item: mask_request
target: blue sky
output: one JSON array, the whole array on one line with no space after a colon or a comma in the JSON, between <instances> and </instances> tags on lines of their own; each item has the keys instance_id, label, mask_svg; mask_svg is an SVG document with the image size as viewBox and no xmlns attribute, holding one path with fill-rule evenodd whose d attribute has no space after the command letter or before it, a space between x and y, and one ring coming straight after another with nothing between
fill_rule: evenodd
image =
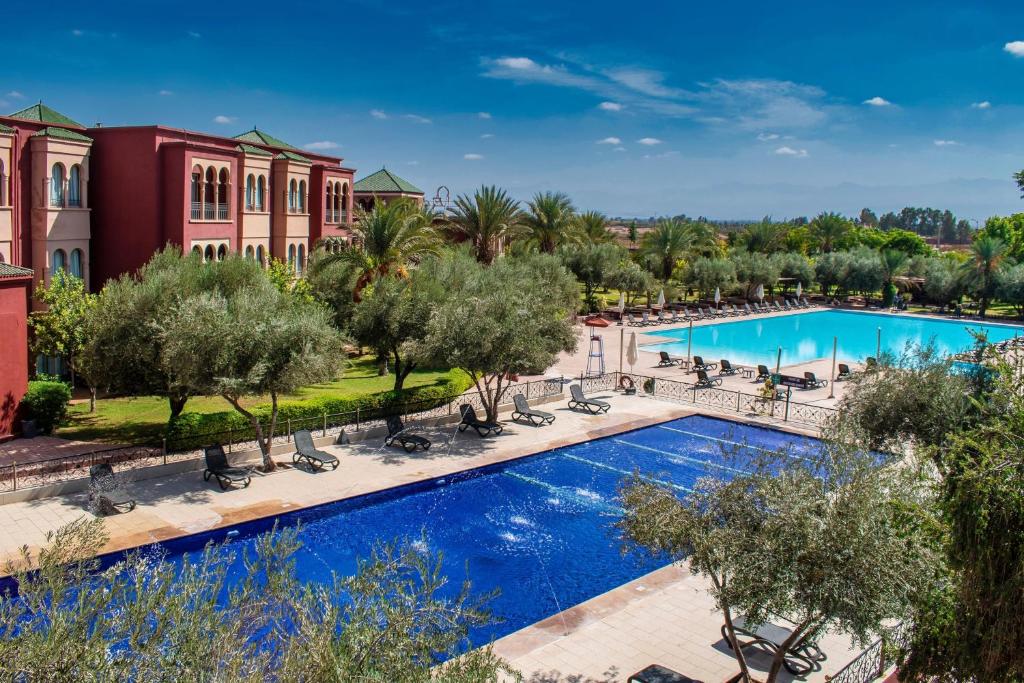
<instances>
[{"instance_id":1,"label":"blue sky","mask_svg":"<svg viewBox=\"0 0 1024 683\"><path fill-rule=\"evenodd\" d=\"M23 21L3 38L9 60L0 71L0 110L13 111L39 99L88 125L163 124L229 135L257 126L294 144L341 156L362 176L384 165L432 193L442 183L458 194L492 182L506 187L519 199L550 188L568 192L579 206L630 217L682 213L720 218L783 217L835 210L853 214L866 205L880 212L914 204L947 208L972 219L1024 209L1010 175L1024 167L1024 2L956 2L758 3L487 2L358 2L206 4L147 2L127 6L98 0L83 13L78 3L48 10L47 21ZM15 0L7 16L35 17L38 6Z\"/></svg>"}]
</instances>

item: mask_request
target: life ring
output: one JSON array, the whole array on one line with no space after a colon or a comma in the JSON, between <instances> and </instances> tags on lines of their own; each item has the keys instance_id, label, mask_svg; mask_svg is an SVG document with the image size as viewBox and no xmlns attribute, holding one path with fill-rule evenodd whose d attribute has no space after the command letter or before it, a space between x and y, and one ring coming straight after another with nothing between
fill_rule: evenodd
<instances>
[{"instance_id":1,"label":"life ring","mask_svg":"<svg viewBox=\"0 0 1024 683\"><path fill-rule=\"evenodd\" d=\"M630 376L626 375L620 375L618 386L620 390L627 391L631 391L635 390L635 382Z\"/></svg>"}]
</instances>

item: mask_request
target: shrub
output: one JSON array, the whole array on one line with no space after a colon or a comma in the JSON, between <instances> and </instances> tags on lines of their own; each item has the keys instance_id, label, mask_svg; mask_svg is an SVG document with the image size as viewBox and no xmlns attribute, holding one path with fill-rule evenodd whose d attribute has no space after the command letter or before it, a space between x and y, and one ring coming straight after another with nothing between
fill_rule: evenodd
<instances>
[{"instance_id":1,"label":"shrub","mask_svg":"<svg viewBox=\"0 0 1024 683\"><path fill-rule=\"evenodd\" d=\"M50 434L56 426L62 425L66 417L68 405L71 397L71 392L69 386L63 382L55 381L33 381L29 383L27 392L22 400L22 404L27 412L27 417L36 421L37 426L44 434Z\"/></svg>"}]
</instances>

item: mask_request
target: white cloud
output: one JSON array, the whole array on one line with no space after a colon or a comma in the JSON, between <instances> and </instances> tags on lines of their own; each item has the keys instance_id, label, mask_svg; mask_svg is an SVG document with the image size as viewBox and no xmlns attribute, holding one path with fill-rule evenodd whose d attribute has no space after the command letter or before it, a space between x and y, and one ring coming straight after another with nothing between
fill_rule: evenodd
<instances>
[{"instance_id":1,"label":"white cloud","mask_svg":"<svg viewBox=\"0 0 1024 683\"><path fill-rule=\"evenodd\" d=\"M473 161L485 159L483 155L475 153L468 153L463 155L463 159Z\"/></svg>"},{"instance_id":2,"label":"white cloud","mask_svg":"<svg viewBox=\"0 0 1024 683\"><path fill-rule=\"evenodd\" d=\"M214 117L213 122L220 124L232 124L237 120L236 117L231 117L224 115L219 115Z\"/></svg>"},{"instance_id":3,"label":"white cloud","mask_svg":"<svg viewBox=\"0 0 1024 683\"><path fill-rule=\"evenodd\" d=\"M650 137L645 137L635 141L639 144L647 146L654 146L662 143L662 140L656 138Z\"/></svg>"},{"instance_id":4,"label":"white cloud","mask_svg":"<svg viewBox=\"0 0 1024 683\"><path fill-rule=\"evenodd\" d=\"M808 153L806 149L797 149L787 146L781 146L774 151L776 155L796 157L799 158L804 158L808 156Z\"/></svg>"},{"instance_id":5,"label":"white cloud","mask_svg":"<svg viewBox=\"0 0 1024 683\"><path fill-rule=\"evenodd\" d=\"M407 160L406 165L411 166L418 166L420 162L416 160L411 160L413 161L408 161Z\"/></svg>"},{"instance_id":6,"label":"white cloud","mask_svg":"<svg viewBox=\"0 0 1024 683\"><path fill-rule=\"evenodd\" d=\"M187 33L188 37L192 38L193 39L197 39L201 38L201 34L195 31L188 31Z\"/></svg>"},{"instance_id":7,"label":"white cloud","mask_svg":"<svg viewBox=\"0 0 1024 683\"><path fill-rule=\"evenodd\" d=\"M80 29L73 29L71 32L73 36L79 37L84 35L84 31Z\"/></svg>"},{"instance_id":8,"label":"white cloud","mask_svg":"<svg viewBox=\"0 0 1024 683\"><path fill-rule=\"evenodd\" d=\"M389 115L383 111L378 109L372 109L369 113L374 119L384 120L389 118Z\"/></svg>"},{"instance_id":9,"label":"white cloud","mask_svg":"<svg viewBox=\"0 0 1024 683\"><path fill-rule=\"evenodd\" d=\"M15 99L22 99L26 96L17 90L13 90L7 93L7 97Z\"/></svg>"},{"instance_id":10,"label":"white cloud","mask_svg":"<svg viewBox=\"0 0 1024 683\"><path fill-rule=\"evenodd\" d=\"M619 103L610 101L603 101L597 107L602 110L607 111L617 112L623 110L623 105Z\"/></svg>"},{"instance_id":11,"label":"white cloud","mask_svg":"<svg viewBox=\"0 0 1024 683\"><path fill-rule=\"evenodd\" d=\"M535 70L539 68L539 66L536 62L529 58L523 57L507 57L494 60L499 65L510 69L521 70Z\"/></svg>"},{"instance_id":12,"label":"white cloud","mask_svg":"<svg viewBox=\"0 0 1024 683\"><path fill-rule=\"evenodd\" d=\"M620 147L622 146L618 147L614 147L613 151L618 152L623 152L627 151L625 147Z\"/></svg>"},{"instance_id":13,"label":"white cloud","mask_svg":"<svg viewBox=\"0 0 1024 683\"><path fill-rule=\"evenodd\" d=\"M991 102L984 100L986 101L975 102L971 104L971 108L977 109L986 110L991 108Z\"/></svg>"},{"instance_id":14,"label":"white cloud","mask_svg":"<svg viewBox=\"0 0 1024 683\"><path fill-rule=\"evenodd\" d=\"M621 144L621 139L614 136L610 136L603 139L598 140L596 144L604 144L617 145Z\"/></svg>"},{"instance_id":15,"label":"white cloud","mask_svg":"<svg viewBox=\"0 0 1024 683\"><path fill-rule=\"evenodd\" d=\"M668 151L661 153L652 155L650 154L646 154L642 157L645 159L662 159L671 158L679 155L679 151Z\"/></svg>"},{"instance_id":16,"label":"white cloud","mask_svg":"<svg viewBox=\"0 0 1024 683\"><path fill-rule=\"evenodd\" d=\"M492 119L492 115L488 112L487 112L482 111L477 114L478 118L485 120L489 120Z\"/></svg>"},{"instance_id":17,"label":"white cloud","mask_svg":"<svg viewBox=\"0 0 1024 683\"><path fill-rule=\"evenodd\" d=\"M664 75L660 72L647 69L633 68L616 68L604 72L610 79L644 95L662 98L673 98L682 95L684 91L663 85Z\"/></svg>"},{"instance_id":18,"label":"white cloud","mask_svg":"<svg viewBox=\"0 0 1024 683\"><path fill-rule=\"evenodd\" d=\"M958 146L962 144L954 140L937 139L933 141L934 145L939 147L950 146Z\"/></svg>"},{"instance_id":19,"label":"white cloud","mask_svg":"<svg viewBox=\"0 0 1024 683\"><path fill-rule=\"evenodd\" d=\"M341 146L337 143L332 141L318 141L316 142L310 143L304 146L305 149L317 151L337 149Z\"/></svg>"},{"instance_id":20,"label":"white cloud","mask_svg":"<svg viewBox=\"0 0 1024 683\"><path fill-rule=\"evenodd\" d=\"M480 139L490 139L494 137L494 134L489 133L485 133L485 134L480 135Z\"/></svg>"},{"instance_id":21,"label":"white cloud","mask_svg":"<svg viewBox=\"0 0 1024 683\"><path fill-rule=\"evenodd\" d=\"M771 141L776 140L780 138L779 134L773 133L759 133L756 138L760 141Z\"/></svg>"},{"instance_id":22,"label":"white cloud","mask_svg":"<svg viewBox=\"0 0 1024 683\"><path fill-rule=\"evenodd\" d=\"M172 96L174 94L173 91L167 90L168 89L163 89L158 91L158 95L164 97L168 96Z\"/></svg>"},{"instance_id":23,"label":"white cloud","mask_svg":"<svg viewBox=\"0 0 1024 683\"><path fill-rule=\"evenodd\" d=\"M1024 41L1019 40L1015 41L1007 42L1004 47L1005 51L1016 57L1024 57Z\"/></svg>"},{"instance_id":24,"label":"white cloud","mask_svg":"<svg viewBox=\"0 0 1024 683\"><path fill-rule=\"evenodd\" d=\"M891 102L879 96L875 96L870 98L863 101L863 105L864 104L871 106L880 107L885 107L893 105Z\"/></svg>"},{"instance_id":25,"label":"white cloud","mask_svg":"<svg viewBox=\"0 0 1024 683\"><path fill-rule=\"evenodd\" d=\"M403 118L421 124L431 124L432 120L428 118L415 114L405 114Z\"/></svg>"}]
</instances>

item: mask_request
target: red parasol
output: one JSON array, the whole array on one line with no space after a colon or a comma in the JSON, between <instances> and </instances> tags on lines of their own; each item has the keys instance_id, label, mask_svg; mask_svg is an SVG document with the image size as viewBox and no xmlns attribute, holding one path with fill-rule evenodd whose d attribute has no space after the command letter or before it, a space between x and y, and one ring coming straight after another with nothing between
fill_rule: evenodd
<instances>
[{"instance_id":1,"label":"red parasol","mask_svg":"<svg viewBox=\"0 0 1024 683\"><path fill-rule=\"evenodd\" d=\"M611 323L599 315L589 315L584 320L584 325L595 328L604 328L609 326Z\"/></svg>"}]
</instances>

